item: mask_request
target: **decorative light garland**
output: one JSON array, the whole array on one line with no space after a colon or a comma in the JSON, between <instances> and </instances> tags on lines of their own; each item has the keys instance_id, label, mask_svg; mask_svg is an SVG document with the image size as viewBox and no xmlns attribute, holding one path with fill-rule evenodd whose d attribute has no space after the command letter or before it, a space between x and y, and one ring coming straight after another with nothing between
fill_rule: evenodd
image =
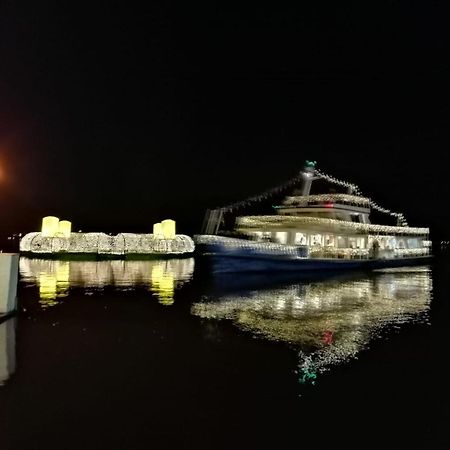
<instances>
[{"instance_id":1,"label":"decorative light garland","mask_svg":"<svg viewBox=\"0 0 450 450\"><path fill-rule=\"evenodd\" d=\"M298 246L292 245L288 245L270 242L259 242L236 238L232 238L212 235L197 235L195 239L196 244L205 244L220 247L220 252L228 252L236 254L236 251L243 251L246 256L250 253L277 256L285 256L298 257L299 253Z\"/></svg>"},{"instance_id":2,"label":"decorative light garland","mask_svg":"<svg viewBox=\"0 0 450 450\"><path fill-rule=\"evenodd\" d=\"M322 178L334 184L342 186L347 188L354 192L359 196L363 196L362 192L358 186L352 183L346 182L338 179L323 172L318 169L315 169L315 172ZM409 226L403 214L394 212L388 209L382 207L377 204L373 200L369 199L371 207L376 210L382 213L385 213L397 218L398 223L402 226Z\"/></svg>"},{"instance_id":3,"label":"decorative light garland","mask_svg":"<svg viewBox=\"0 0 450 450\"><path fill-rule=\"evenodd\" d=\"M300 175L276 187L266 191L261 194L247 198L247 199L237 202L218 209L224 212L230 212L241 207L250 205L252 203L258 202L266 199L273 195L278 194L283 190L294 186L302 180Z\"/></svg>"},{"instance_id":4,"label":"decorative light garland","mask_svg":"<svg viewBox=\"0 0 450 450\"><path fill-rule=\"evenodd\" d=\"M272 242L262 242L211 235L199 235L195 237L195 243L209 246L208 254L215 254L216 252L221 255L229 254L235 256L249 257L251 255L256 256L287 257L291 259L306 258L339 258L356 259L354 258L366 259L370 257L370 253L369 249L340 248L319 246L317 247L309 246L309 251L299 252L299 247L295 245L289 245ZM390 251L392 257L409 257L428 256L430 253L428 247L424 246L419 248L403 249L397 248Z\"/></svg>"},{"instance_id":5,"label":"decorative light garland","mask_svg":"<svg viewBox=\"0 0 450 450\"><path fill-rule=\"evenodd\" d=\"M397 234L408 235L406 234L428 236L429 232L429 228L410 227L400 226L393 226L343 221L334 219L312 217L292 216L264 215L266 216L245 216L237 218L237 230L241 231L247 228L265 228L272 225L278 227L282 225L287 227L292 226L298 227L299 225L310 226L328 227L330 231L335 233L340 230L364 233L374 233Z\"/></svg>"},{"instance_id":6,"label":"decorative light garland","mask_svg":"<svg viewBox=\"0 0 450 450\"><path fill-rule=\"evenodd\" d=\"M289 196L283 201L283 205L294 205L305 206L309 203L313 203L316 202L320 203L325 202L337 202L350 203L358 205L365 205L369 206L370 202L369 198L347 194L321 194L317 195L297 196Z\"/></svg>"},{"instance_id":7,"label":"decorative light garland","mask_svg":"<svg viewBox=\"0 0 450 450\"><path fill-rule=\"evenodd\" d=\"M391 215L397 219L397 224L403 227L409 226L403 214L392 211L379 205L371 199L364 196L359 187L355 184L340 180L323 172L315 167L315 162L308 163L316 175L325 180L333 184L345 187L358 195L355 196L349 195L356 198L363 198L365 202L367 200L370 206L379 212ZM301 175L299 175L276 187L266 191L258 195L250 197L246 199L217 209L223 213L229 212L254 203L259 202L279 193L283 190L294 186L303 180Z\"/></svg>"},{"instance_id":8,"label":"decorative light garland","mask_svg":"<svg viewBox=\"0 0 450 450\"><path fill-rule=\"evenodd\" d=\"M20 251L39 254L78 253L114 255L139 254L177 254L192 253L195 248L194 241L189 236L183 235L176 235L174 239L162 239L157 237L152 234L143 234L121 233L115 236L111 236L104 233L71 233L69 237L45 237L40 233L35 232L26 234L21 240L20 245Z\"/></svg>"}]
</instances>

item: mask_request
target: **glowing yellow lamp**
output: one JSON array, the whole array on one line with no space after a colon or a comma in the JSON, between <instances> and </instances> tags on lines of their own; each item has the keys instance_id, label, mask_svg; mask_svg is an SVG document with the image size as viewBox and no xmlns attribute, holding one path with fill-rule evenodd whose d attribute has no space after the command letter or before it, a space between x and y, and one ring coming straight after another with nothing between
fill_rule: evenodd
<instances>
[{"instance_id":1,"label":"glowing yellow lamp","mask_svg":"<svg viewBox=\"0 0 450 450\"><path fill-rule=\"evenodd\" d=\"M58 233L59 235L64 237L69 238L71 233L71 222L66 220L63 220L59 222L58 227Z\"/></svg>"},{"instance_id":2,"label":"glowing yellow lamp","mask_svg":"<svg viewBox=\"0 0 450 450\"><path fill-rule=\"evenodd\" d=\"M47 237L51 237L55 236L58 231L59 225L59 218L54 216L47 216L42 219L42 227L41 232L42 236Z\"/></svg>"},{"instance_id":3,"label":"glowing yellow lamp","mask_svg":"<svg viewBox=\"0 0 450 450\"><path fill-rule=\"evenodd\" d=\"M162 224L160 223L155 223L153 226L153 233L154 237L158 238L162 238L163 237L163 233Z\"/></svg>"},{"instance_id":4,"label":"glowing yellow lamp","mask_svg":"<svg viewBox=\"0 0 450 450\"><path fill-rule=\"evenodd\" d=\"M170 219L166 219L161 222L162 227L163 235L165 239L175 239L176 232L175 231L175 221Z\"/></svg>"}]
</instances>

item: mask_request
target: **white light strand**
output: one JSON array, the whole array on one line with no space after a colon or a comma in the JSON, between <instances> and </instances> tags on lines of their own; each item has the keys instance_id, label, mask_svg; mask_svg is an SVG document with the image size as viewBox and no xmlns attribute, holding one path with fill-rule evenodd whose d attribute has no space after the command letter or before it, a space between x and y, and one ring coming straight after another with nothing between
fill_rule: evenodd
<instances>
[{"instance_id":1,"label":"white light strand","mask_svg":"<svg viewBox=\"0 0 450 450\"><path fill-rule=\"evenodd\" d=\"M71 233L70 237L46 237L39 233L29 233L24 236L20 243L20 251L38 254L74 254L78 253L85 254L114 255L141 254L177 254L192 253L196 247L191 237L184 235L176 235L174 239L161 239L157 238L152 234L143 234L121 233L114 236L110 236L104 233Z\"/></svg>"},{"instance_id":2,"label":"white light strand","mask_svg":"<svg viewBox=\"0 0 450 450\"><path fill-rule=\"evenodd\" d=\"M217 209L223 212L230 212L241 207L250 205L250 204L261 201L268 198L268 197L279 193L283 190L296 184L302 181L301 175L300 175L288 181L259 195L253 196L246 199ZM317 175L329 182L349 189L358 196L364 197L359 187L355 184L340 180L323 172L318 169L314 169ZM369 203L372 208L382 213L388 214L397 218L398 225L403 226L409 226L403 214L394 212L388 209L382 207L369 198Z\"/></svg>"},{"instance_id":3,"label":"white light strand","mask_svg":"<svg viewBox=\"0 0 450 450\"><path fill-rule=\"evenodd\" d=\"M243 216L237 218L237 229L240 231L245 231L248 229L257 228L266 229L272 225L276 228L285 227L312 226L310 227L318 226L322 229L328 227L330 231L345 231L365 233L369 233L379 234L377 233L408 235L420 235L427 236L429 233L429 228L395 226L372 224L367 224L355 222L350 222L333 219L313 217L291 216L284 216L278 215L270 216Z\"/></svg>"},{"instance_id":4,"label":"white light strand","mask_svg":"<svg viewBox=\"0 0 450 450\"><path fill-rule=\"evenodd\" d=\"M351 183L336 179L336 178L324 173L318 169L315 169L316 173L321 177L326 180L334 184L342 186L350 189L350 190L358 195L363 196L362 192L357 185ZM409 226L403 214L394 212L388 209L382 207L377 204L373 200L369 199L371 207L376 210L382 213L385 213L397 218L398 223L402 226Z\"/></svg>"},{"instance_id":5,"label":"white light strand","mask_svg":"<svg viewBox=\"0 0 450 450\"><path fill-rule=\"evenodd\" d=\"M266 199L270 196L274 195L279 193L286 188L291 187L302 180L301 176L297 176L290 180L257 196L250 197L242 201L237 202L219 209L225 212L231 212L235 209L245 206L247 206L252 203Z\"/></svg>"},{"instance_id":6,"label":"white light strand","mask_svg":"<svg viewBox=\"0 0 450 450\"><path fill-rule=\"evenodd\" d=\"M340 202L349 203L362 206L368 206L370 203L370 199L364 197L347 194L339 194L331 193L329 194L308 195L302 196L288 196L283 202L284 205L292 205L305 206L311 203L334 202Z\"/></svg>"}]
</instances>

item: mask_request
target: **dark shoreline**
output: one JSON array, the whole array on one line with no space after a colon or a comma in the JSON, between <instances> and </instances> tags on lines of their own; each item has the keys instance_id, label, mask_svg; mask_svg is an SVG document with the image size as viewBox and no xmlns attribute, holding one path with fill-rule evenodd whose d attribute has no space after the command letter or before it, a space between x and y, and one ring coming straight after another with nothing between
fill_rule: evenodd
<instances>
[{"instance_id":1,"label":"dark shoreline","mask_svg":"<svg viewBox=\"0 0 450 450\"><path fill-rule=\"evenodd\" d=\"M189 258L194 256L194 252L177 254L171 253L172 254L163 253L141 254L125 254L121 255L111 254L85 253L44 253L20 252L20 256L23 256L32 259L68 260L92 261L93 260L147 260L170 259L174 259Z\"/></svg>"}]
</instances>

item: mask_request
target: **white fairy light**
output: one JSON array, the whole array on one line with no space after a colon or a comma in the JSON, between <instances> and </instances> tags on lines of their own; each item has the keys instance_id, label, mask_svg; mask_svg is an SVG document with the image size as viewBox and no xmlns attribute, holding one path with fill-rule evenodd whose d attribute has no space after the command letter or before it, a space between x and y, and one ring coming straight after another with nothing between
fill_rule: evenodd
<instances>
[{"instance_id":1,"label":"white fairy light","mask_svg":"<svg viewBox=\"0 0 450 450\"><path fill-rule=\"evenodd\" d=\"M272 226L276 228L283 227L297 227L301 225L314 227L315 226L327 228L331 231L335 230L350 231L364 233L401 234L429 235L429 228L393 226L343 221L335 219L313 217L293 216L282 216L275 215L273 216L246 216L237 218L237 227L239 231L243 231L248 228L268 227Z\"/></svg>"},{"instance_id":2,"label":"white fairy light","mask_svg":"<svg viewBox=\"0 0 450 450\"><path fill-rule=\"evenodd\" d=\"M39 233L29 233L24 235L20 242L20 251L25 253L46 254L74 254L78 253L85 254L115 255L138 254L177 254L192 253L195 247L194 242L189 236L183 235L177 235L172 239L162 239L158 238L152 234L144 234L122 233L115 236L109 236L104 233L71 233L69 237L47 237Z\"/></svg>"},{"instance_id":3,"label":"white fairy light","mask_svg":"<svg viewBox=\"0 0 450 450\"><path fill-rule=\"evenodd\" d=\"M351 203L359 205L365 205L369 206L370 202L369 198L347 194L321 194L317 195L297 196L288 196L283 203L285 205L306 205L309 203L319 202L317 203L326 202L340 202Z\"/></svg>"},{"instance_id":4,"label":"white fairy light","mask_svg":"<svg viewBox=\"0 0 450 450\"><path fill-rule=\"evenodd\" d=\"M349 188L359 195L363 195L362 194L358 186L351 183L344 182L328 175L324 173L318 169L315 169L316 173L323 178L335 184L341 185ZM394 212L387 209L381 207L377 204L374 201L370 200L370 206L374 209L380 212L385 213L397 218L401 225L402 226L408 226L407 222L403 215L404 214Z\"/></svg>"}]
</instances>

